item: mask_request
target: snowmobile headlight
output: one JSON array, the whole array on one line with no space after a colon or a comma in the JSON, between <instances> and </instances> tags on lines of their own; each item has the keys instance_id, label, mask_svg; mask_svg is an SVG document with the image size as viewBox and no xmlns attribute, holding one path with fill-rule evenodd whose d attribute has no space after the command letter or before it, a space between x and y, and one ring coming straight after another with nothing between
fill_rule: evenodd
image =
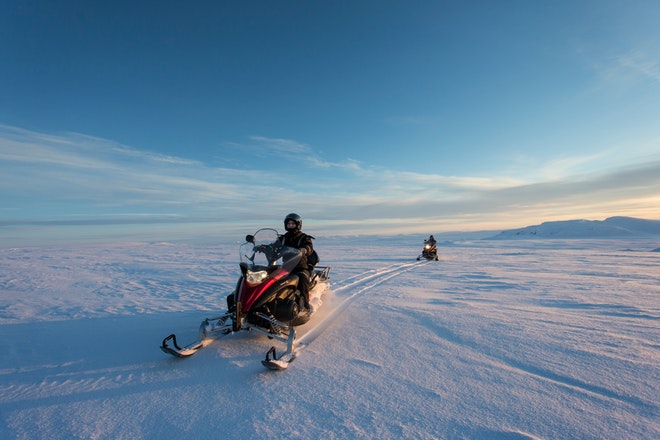
<instances>
[{"instance_id":1,"label":"snowmobile headlight","mask_svg":"<svg viewBox=\"0 0 660 440\"><path fill-rule=\"evenodd\" d=\"M252 284L258 284L262 282L267 278L268 274L268 272L264 270L260 271L252 271L248 270L246 274L246 279L247 283Z\"/></svg>"},{"instance_id":2,"label":"snowmobile headlight","mask_svg":"<svg viewBox=\"0 0 660 440\"><path fill-rule=\"evenodd\" d=\"M424 249L430 249L431 246L428 244L427 243L424 247L426 248Z\"/></svg>"}]
</instances>

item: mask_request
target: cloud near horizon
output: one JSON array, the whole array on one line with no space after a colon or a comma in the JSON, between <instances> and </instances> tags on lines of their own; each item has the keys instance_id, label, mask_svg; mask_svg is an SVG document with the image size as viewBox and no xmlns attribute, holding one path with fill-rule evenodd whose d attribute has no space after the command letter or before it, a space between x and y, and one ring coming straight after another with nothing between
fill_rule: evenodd
<instances>
[{"instance_id":1,"label":"cloud near horizon","mask_svg":"<svg viewBox=\"0 0 660 440\"><path fill-rule=\"evenodd\" d=\"M583 170L590 157L551 158L535 170L527 170L524 177L495 172L490 176L452 176L377 168L350 159L337 163L326 161L312 147L294 140L254 136L249 138L246 150L266 157L276 165L265 169L246 167L211 167L200 161L137 150L112 141L74 133L53 135L0 125L0 185L1 189L0 226L39 224L124 224L205 222L279 218L285 211L296 210L328 231L363 232L413 232L434 226L444 230L476 230L520 227L541 221L578 218L599 219L616 214L660 219L660 158L589 173L570 174L572 170ZM292 160L305 156L310 176L293 176L286 170Z\"/></svg>"}]
</instances>

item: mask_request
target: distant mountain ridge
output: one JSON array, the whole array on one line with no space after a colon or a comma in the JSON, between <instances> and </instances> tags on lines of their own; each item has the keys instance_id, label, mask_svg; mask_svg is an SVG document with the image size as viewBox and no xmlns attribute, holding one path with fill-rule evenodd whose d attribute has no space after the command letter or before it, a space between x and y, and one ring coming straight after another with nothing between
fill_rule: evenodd
<instances>
[{"instance_id":1,"label":"distant mountain ridge","mask_svg":"<svg viewBox=\"0 0 660 440\"><path fill-rule=\"evenodd\" d=\"M608 218L602 221L596 220L581 220L553 221L517 229L506 230L487 238L495 240L502 239L567 238L611 238L660 237L660 220L651 220L618 216Z\"/></svg>"}]
</instances>

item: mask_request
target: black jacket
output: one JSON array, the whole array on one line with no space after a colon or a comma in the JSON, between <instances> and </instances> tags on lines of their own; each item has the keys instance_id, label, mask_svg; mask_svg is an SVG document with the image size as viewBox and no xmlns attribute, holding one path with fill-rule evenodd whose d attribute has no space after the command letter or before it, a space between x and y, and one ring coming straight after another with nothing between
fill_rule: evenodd
<instances>
[{"instance_id":1,"label":"black jacket","mask_svg":"<svg viewBox=\"0 0 660 440\"><path fill-rule=\"evenodd\" d=\"M281 236L282 245L296 248L304 251L304 254L297 266L296 269L301 269L308 270L308 256L310 256L314 250L313 247L313 237L300 231L288 232Z\"/></svg>"}]
</instances>

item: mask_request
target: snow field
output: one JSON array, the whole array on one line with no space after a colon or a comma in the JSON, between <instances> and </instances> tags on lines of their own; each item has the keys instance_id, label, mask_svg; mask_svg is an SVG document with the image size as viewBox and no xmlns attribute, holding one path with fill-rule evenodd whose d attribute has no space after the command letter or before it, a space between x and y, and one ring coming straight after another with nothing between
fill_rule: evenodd
<instances>
[{"instance_id":1,"label":"snow field","mask_svg":"<svg viewBox=\"0 0 660 440\"><path fill-rule=\"evenodd\" d=\"M199 321L225 308L224 296L234 288L237 275L237 244L132 243L62 247L0 249L0 348L5 354L0 361L0 438L222 438L436 439L593 439L612 438L647 439L660 437L660 372L658 254L646 251L658 245L639 240L590 240L482 241L439 243L440 262L415 261L421 246L399 240L317 239L322 265L333 265L330 287L322 294L322 304L311 322L299 328L300 356L285 373L267 372L259 362L273 342L261 334L241 333L214 342L189 360L170 359L157 348L163 337L175 331L183 344L195 337Z\"/></svg>"}]
</instances>

